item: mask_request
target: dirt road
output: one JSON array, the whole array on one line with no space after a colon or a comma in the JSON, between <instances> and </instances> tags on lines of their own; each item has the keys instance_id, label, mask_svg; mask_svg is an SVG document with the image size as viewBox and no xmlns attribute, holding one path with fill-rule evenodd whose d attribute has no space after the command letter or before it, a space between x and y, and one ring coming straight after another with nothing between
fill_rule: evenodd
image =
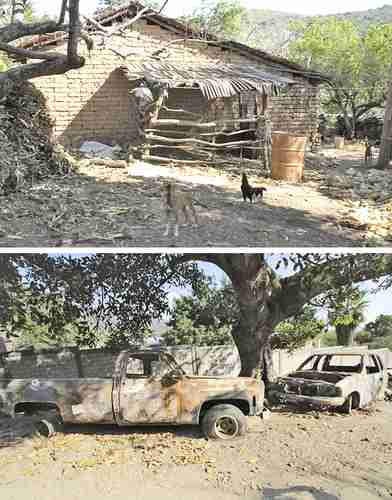
<instances>
[{"instance_id":1,"label":"dirt road","mask_svg":"<svg viewBox=\"0 0 392 500\"><path fill-rule=\"evenodd\" d=\"M392 416L392 403L380 402L373 409L354 412L352 416L311 412L302 414L283 409L275 409L270 420L250 419L250 431L246 436L237 440L224 442L206 441L195 428L117 429L111 426L99 427L88 426L68 427L66 432L48 440L41 438L26 439L22 444L0 448L0 484L2 500L19 500L23 498L42 500L81 500L87 498L98 500L105 498L212 500L244 499L249 500L360 500L390 499L392 495L392 429L390 424Z\"/></svg>"},{"instance_id":2,"label":"dirt road","mask_svg":"<svg viewBox=\"0 0 392 500\"><path fill-rule=\"evenodd\" d=\"M37 183L14 195L0 198L0 242L3 247L38 246L82 246L181 247L298 247L363 246L370 245L366 232L345 226L342 222L348 207L328 189L324 189L327 177L333 172L341 174L359 164L359 153L343 152L335 167L309 166L306 171L306 181L299 185L276 181L263 177L258 168L246 169L251 184L267 187L264 200L253 204L243 202L240 190L242 169L238 167L225 169L200 167L164 167L144 164L128 169L115 169L102 166L81 164L78 174ZM192 192L201 223L198 227L182 227L178 238L163 236L164 226L161 198L162 186L168 178L175 179L181 189Z\"/></svg>"}]
</instances>

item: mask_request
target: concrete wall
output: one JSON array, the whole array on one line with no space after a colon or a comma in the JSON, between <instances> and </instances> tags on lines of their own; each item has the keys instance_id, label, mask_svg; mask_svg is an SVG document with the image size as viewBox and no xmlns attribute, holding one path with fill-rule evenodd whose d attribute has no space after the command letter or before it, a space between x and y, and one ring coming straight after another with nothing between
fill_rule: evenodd
<instances>
[{"instance_id":1,"label":"concrete wall","mask_svg":"<svg viewBox=\"0 0 392 500\"><path fill-rule=\"evenodd\" d=\"M85 377L108 377L112 375L116 357L120 351L99 349L87 350L79 350L75 348L64 348L60 350L11 352L0 354L0 377L19 378L62 378ZM190 374L209 375L238 375L240 371L240 361L236 348L229 346L203 347L180 346L167 348L173 355L186 372ZM276 368L280 375L287 373L297 367L313 350L309 348L290 353L278 350L274 351L273 355Z\"/></svg>"}]
</instances>

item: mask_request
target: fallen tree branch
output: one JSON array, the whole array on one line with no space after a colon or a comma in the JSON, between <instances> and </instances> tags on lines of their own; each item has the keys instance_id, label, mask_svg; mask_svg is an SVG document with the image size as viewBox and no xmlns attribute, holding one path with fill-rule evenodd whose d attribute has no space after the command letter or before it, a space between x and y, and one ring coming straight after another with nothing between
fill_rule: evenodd
<instances>
[{"instance_id":1,"label":"fallen tree branch","mask_svg":"<svg viewBox=\"0 0 392 500\"><path fill-rule=\"evenodd\" d=\"M59 24L55 21L47 21L43 22L26 24L20 22L16 22L12 24L6 26L0 29L0 40L6 43L19 39L23 37L48 34L48 33L63 32L68 30L68 25Z\"/></svg>"},{"instance_id":2,"label":"fallen tree branch","mask_svg":"<svg viewBox=\"0 0 392 500\"><path fill-rule=\"evenodd\" d=\"M80 37L85 41L89 50L91 50L93 42L90 36L81 30L79 10L79 0L62 0L59 21L49 21L27 24L16 21L0 29L0 50L9 54L29 59L37 59L42 61L38 63L31 63L13 67L4 72L0 73L0 97L6 94L15 83L39 77L65 73L72 69L78 69L84 65L85 59L78 55L78 45ZM27 36L58 33L69 33L68 39L67 56L57 53L31 50L11 45L9 43ZM69 16L69 25L62 24L68 7Z\"/></svg>"},{"instance_id":3,"label":"fallen tree branch","mask_svg":"<svg viewBox=\"0 0 392 500\"><path fill-rule=\"evenodd\" d=\"M100 31L106 34L109 34L108 30L102 25L99 22L88 16L84 15L83 18L93 26L97 28Z\"/></svg>"},{"instance_id":4,"label":"fallen tree branch","mask_svg":"<svg viewBox=\"0 0 392 500\"><path fill-rule=\"evenodd\" d=\"M23 81L43 76L48 76L58 74L63 74L72 69L77 69L83 66L85 62L83 57L78 58L78 60L71 64L66 56L60 56L56 59L48 60L38 63L33 63L14 67L5 72L0 73L0 96L5 94L12 85L17 81Z\"/></svg>"},{"instance_id":5,"label":"fallen tree branch","mask_svg":"<svg viewBox=\"0 0 392 500\"><path fill-rule=\"evenodd\" d=\"M140 19L150 10L152 10L148 7L144 7L136 16L127 22L109 31L109 36L111 36L119 32L123 31L130 26Z\"/></svg>"},{"instance_id":6,"label":"fallen tree branch","mask_svg":"<svg viewBox=\"0 0 392 500\"><path fill-rule=\"evenodd\" d=\"M34 51L15 47L6 43L0 42L0 50L9 54L31 59L51 60L59 58L59 53L48 52Z\"/></svg>"}]
</instances>

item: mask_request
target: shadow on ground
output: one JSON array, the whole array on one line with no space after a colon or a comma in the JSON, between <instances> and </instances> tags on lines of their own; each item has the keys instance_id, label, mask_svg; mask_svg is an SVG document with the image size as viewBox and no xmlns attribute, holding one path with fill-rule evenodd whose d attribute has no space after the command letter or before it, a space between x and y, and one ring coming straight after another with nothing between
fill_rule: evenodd
<instances>
[{"instance_id":1,"label":"shadow on ground","mask_svg":"<svg viewBox=\"0 0 392 500\"><path fill-rule=\"evenodd\" d=\"M341 500L337 496L315 488L303 485L299 485L286 488L279 489L271 488L264 488L263 491L262 500Z\"/></svg>"},{"instance_id":2,"label":"shadow on ground","mask_svg":"<svg viewBox=\"0 0 392 500\"><path fill-rule=\"evenodd\" d=\"M81 425L77 424L67 424L62 431L63 434L69 434L117 436L143 435L154 434L169 433L173 435L198 440L202 439L205 440L198 426L133 426L128 426L120 427L108 424L101 425L85 424Z\"/></svg>"},{"instance_id":3,"label":"shadow on ground","mask_svg":"<svg viewBox=\"0 0 392 500\"><path fill-rule=\"evenodd\" d=\"M161 193L165 178L145 178L128 176L126 170L95 167L77 175L50 179L35 185L31 189L3 199L4 203L0 213L0 242L3 247L74 246L163 247L277 247L363 246L363 235L357 231L342 229L337 225L338 206L331 205L329 200L303 186L285 186L284 190L277 186L268 184L269 180L258 179L258 183L267 185L267 191L264 202L252 204L243 202L240 190L240 172L225 185L216 185L212 183L194 184L179 181L180 189L192 192L201 223L198 227L181 227L179 238L163 237L164 227ZM316 206L321 199L322 206Z\"/></svg>"}]
</instances>

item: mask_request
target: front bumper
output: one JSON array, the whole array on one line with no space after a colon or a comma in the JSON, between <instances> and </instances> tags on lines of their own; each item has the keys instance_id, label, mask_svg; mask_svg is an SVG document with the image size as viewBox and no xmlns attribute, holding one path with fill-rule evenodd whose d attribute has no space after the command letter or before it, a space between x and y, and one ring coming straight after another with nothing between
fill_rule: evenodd
<instances>
[{"instance_id":1,"label":"front bumper","mask_svg":"<svg viewBox=\"0 0 392 500\"><path fill-rule=\"evenodd\" d=\"M321 397L297 395L289 393L285 393L280 391L273 390L269 392L272 397L280 402L301 405L316 407L339 407L343 405L346 398L337 396L335 397L327 397L319 396Z\"/></svg>"}]
</instances>

